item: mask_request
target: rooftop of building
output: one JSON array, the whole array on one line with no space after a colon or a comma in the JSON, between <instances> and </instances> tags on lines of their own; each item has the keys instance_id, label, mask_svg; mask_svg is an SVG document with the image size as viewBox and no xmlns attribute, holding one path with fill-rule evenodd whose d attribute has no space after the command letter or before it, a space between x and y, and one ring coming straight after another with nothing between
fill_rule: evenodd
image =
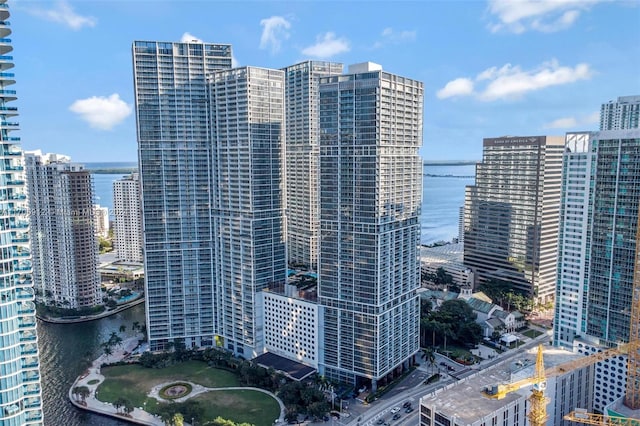
<instances>
[{"instance_id":1,"label":"rooftop of building","mask_svg":"<svg viewBox=\"0 0 640 426\"><path fill-rule=\"evenodd\" d=\"M277 371L281 372L294 380L299 381L308 377L316 371L315 369L301 363L283 357L273 353L267 352L256 357L252 361L266 368L272 368Z\"/></svg>"},{"instance_id":2,"label":"rooftop of building","mask_svg":"<svg viewBox=\"0 0 640 426\"><path fill-rule=\"evenodd\" d=\"M624 405L624 397L623 397L606 406L607 414L611 416L622 416L628 419L640 419L640 409L634 410Z\"/></svg>"},{"instance_id":3,"label":"rooftop of building","mask_svg":"<svg viewBox=\"0 0 640 426\"><path fill-rule=\"evenodd\" d=\"M527 386L508 394L504 398L499 400L489 398L482 393L483 389L489 386L509 383L533 376L537 351L537 347L533 347L518 358L509 360L471 376L440 392L435 392L421 398L422 404L435 407L435 411L451 418L455 417L457 424L470 424L500 409L506 405L530 394L531 386ZM545 346L543 351L545 368L549 368L571 360L580 358L580 355L564 350Z\"/></svg>"}]
</instances>

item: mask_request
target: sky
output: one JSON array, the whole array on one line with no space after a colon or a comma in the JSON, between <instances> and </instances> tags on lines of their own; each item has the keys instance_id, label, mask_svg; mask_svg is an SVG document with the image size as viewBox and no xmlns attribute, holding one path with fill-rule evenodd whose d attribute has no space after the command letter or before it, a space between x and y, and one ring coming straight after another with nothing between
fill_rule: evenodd
<instances>
[{"instance_id":1,"label":"sky","mask_svg":"<svg viewBox=\"0 0 640 426\"><path fill-rule=\"evenodd\" d=\"M628 95L640 95L640 1L571 0L329 1L99 0L9 0L15 77L18 100L13 103L19 110L20 135L24 149L67 154L76 162L137 161L137 146L131 50L133 40L176 41L197 39L207 42L232 44L234 65L280 68L308 59L329 60L347 65L367 61L381 64L386 71L424 82L423 159L433 161L482 159L482 138L510 135L563 135L568 131L597 130L600 104Z\"/></svg>"}]
</instances>

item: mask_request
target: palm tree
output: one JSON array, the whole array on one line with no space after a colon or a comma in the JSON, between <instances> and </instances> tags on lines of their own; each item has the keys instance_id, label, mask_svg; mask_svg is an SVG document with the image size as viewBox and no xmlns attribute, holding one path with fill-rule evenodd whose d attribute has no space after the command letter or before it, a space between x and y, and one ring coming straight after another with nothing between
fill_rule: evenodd
<instances>
[{"instance_id":1,"label":"palm tree","mask_svg":"<svg viewBox=\"0 0 640 426\"><path fill-rule=\"evenodd\" d=\"M422 351L422 358L427 361L427 362L431 367L431 373L433 373L433 368L435 364L435 356L433 348L423 348Z\"/></svg>"}]
</instances>

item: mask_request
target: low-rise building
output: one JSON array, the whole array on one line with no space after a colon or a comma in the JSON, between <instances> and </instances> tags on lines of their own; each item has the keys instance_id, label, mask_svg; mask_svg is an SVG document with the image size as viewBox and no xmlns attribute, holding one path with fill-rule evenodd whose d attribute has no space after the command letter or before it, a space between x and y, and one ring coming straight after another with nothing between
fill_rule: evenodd
<instances>
[{"instance_id":1,"label":"low-rise building","mask_svg":"<svg viewBox=\"0 0 640 426\"><path fill-rule=\"evenodd\" d=\"M435 274L439 268L443 268L446 272L452 276L453 284L460 287L473 285L474 281L474 275L470 268L463 264L463 243L455 243L432 247L420 247L421 272L426 273L430 273Z\"/></svg>"},{"instance_id":2,"label":"low-rise building","mask_svg":"<svg viewBox=\"0 0 640 426\"><path fill-rule=\"evenodd\" d=\"M511 383L534 376L535 360L537 349L533 348L525 353L523 357L516 360L509 360L465 378L453 384L424 396L420 400L420 426L489 426L493 425L512 426L529 424L526 416L530 407L527 399L531 393L531 384L509 393L503 399L491 399L483 393L483 389L494 385ZM591 407L591 397L590 386L593 380L593 366L588 366L568 371L564 374L547 378L545 394L550 402L546 407L548 418L546 425L551 426L565 424L562 417L578 407ZM547 369L562 363L581 358L581 355L564 350L545 347L544 352L544 364Z\"/></svg>"}]
</instances>

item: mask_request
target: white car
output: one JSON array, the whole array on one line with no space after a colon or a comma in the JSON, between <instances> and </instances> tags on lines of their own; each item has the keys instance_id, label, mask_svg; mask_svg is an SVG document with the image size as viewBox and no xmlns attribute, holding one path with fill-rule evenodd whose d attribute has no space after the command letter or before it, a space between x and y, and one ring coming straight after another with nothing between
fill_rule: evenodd
<instances>
[{"instance_id":1,"label":"white car","mask_svg":"<svg viewBox=\"0 0 640 426\"><path fill-rule=\"evenodd\" d=\"M397 406L395 407L391 410L392 415L393 414L395 414L400 411L400 407L399 406Z\"/></svg>"}]
</instances>

